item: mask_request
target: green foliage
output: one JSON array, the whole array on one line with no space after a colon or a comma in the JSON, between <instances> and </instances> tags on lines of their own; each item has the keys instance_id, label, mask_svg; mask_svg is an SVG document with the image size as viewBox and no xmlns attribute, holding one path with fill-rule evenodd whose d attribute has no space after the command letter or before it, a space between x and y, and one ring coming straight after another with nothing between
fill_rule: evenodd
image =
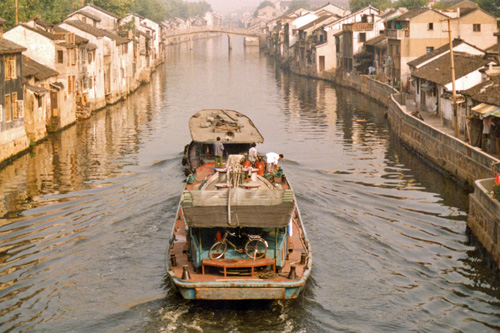
<instances>
[{"instance_id":1,"label":"green foliage","mask_svg":"<svg viewBox=\"0 0 500 333\"><path fill-rule=\"evenodd\" d=\"M166 5L166 17L169 18L179 17L185 19L189 17L199 16L203 16L207 12L213 11L211 7L206 1L192 2L185 2L181 0L164 0ZM142 1L138 0L136 1Z\"/></svg>"},{"instance_id":2,"label":"green foliage","mask_svg":"<svg viewBox=\"0 0 500 333\"><path fill-rule=\"evenodd\" d=\"M446 7L448 6L445 1L441 1L437 2L434 6L433 4L432 8L437 10L442 9L448 8Z\"/></svg>"},{"instance_id":3,"label":"green foliage","mask_svg":"<svg viewBox=\"0 0 500 333\"><path fill-rule=\"evenodd\" d=\"M500 17L500 0L477 0L477 5L478 3L479 7L495 16Z\"/></svg>"},{"instance_id":4,"label":"green foliage","mask_svg":"<svg viewBox=\"0 0 500 333\"><path fill-rule=\"evenodd\" d=\"M186 18L193 17L198 15L202 16L207 12L212 10L210 5L206 1L192 2L186 2L182 0L18 0L18 14L19 22L25 22L30 20L37 16L55 24L59 23L70 13L90 3L119 16L123 16L128 13L133 12L158 22L164 21L166 19L176 17ZM15 26L15 0L0 0L0 17L7 20L5 31Z\"/></svg>"},{"instance_id":5,"label":"green foliage","mask_svg":"<svg viewBox=\"0 0 500 333\"><path fill-rule=\"evenodd\" d=\"M308 9L310 8L310 4L308 0L294 0L290 3L289 8L286 13L287 14L291 13L296 10L301 8Z\"/></svg>"},{"instance_id":6,"label":"green foliage","mask_svg":"<svg viewBox=\"0 0 500 333\"><path fill-rule=\"evenodd\" d=\"M132 6L131 11L145 17L157 22L160 22L166 19L166 6L164 3L157 0L135 0Z\"/></svg>"},{"instance_id":7,"label":"green foliage","mask_svg":"<svg viewBox=\"0 0 500 333\"><path fill-rule=\"evenodd\" d=\"M269 6L273 7L273 4L269 1L265 0L267 1L262 1L258 6L253 15L255 17L257 17L258 13L258 9L259 10L265 7Z\"/></svg>"},{"instance_id":8,"label":"green foliage","mask_svg":"<svg viewBox=\"0 0 500 333\"><path fill-rule=\"evenodd\" d=\"M96 6L106 10L119 16L123 16L131 11L131 9L134 3L134 0L85 0L85 4L92 3ZM142 2L144 0L138 0Z\"/></svg>"},{"instance_id":9,"label":"green foliage","mask_svg":"<svg viewBox=\"0 0 500 333\"><path fill-rule=\"evenodd\" d=\"M424 7L427 5L428 1L429 0L400 0L395 3L392 5L396 8L404 7L410 10L412 9Z\"/></svg>"},{"instance_id":10,"label":"green foliage","mask_svg":"<svg viewBox=\"0 0 500 333\"><path fill-rule=\"evenodd\" d=\"M383 10L392 7L392 5L391 0L349 0L349 7L352 12L356 11L370 5L380 10Z\"/></svg>"}]
</instances>

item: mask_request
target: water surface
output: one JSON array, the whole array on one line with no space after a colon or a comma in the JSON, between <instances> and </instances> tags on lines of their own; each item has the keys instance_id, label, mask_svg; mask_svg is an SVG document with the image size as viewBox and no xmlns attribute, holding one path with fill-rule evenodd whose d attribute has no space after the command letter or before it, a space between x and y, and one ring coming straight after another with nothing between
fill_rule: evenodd
<instances>
[{"instance_id":1,"label":"water surface","mask_svg":"<svg viewBox=\"0 0 500 333\"><path fill-rule=\"evenodd\" d=\"M234 39L232 53L227 51L227 37L196 41L192 51L185 44L169 47L167 63L157 69L152 81L123 102L102 111L42 143L0 171L0 331L131 331L135 332L258 331L314 332L332 331L500 331L500 279L466 232L467 193L404 149L389 129L384 108L358 93L323 82L285 73L256 48L244 48L241 39ZM286 155L281 163L293 185L314 253L313 272L300 299L289 301L249 302L196 302L183 300L167 281L164 262L166 246L184 178L180 161L185 144L189 143L188 118L202 108L232 108L250 116L266 140L257 147L260 153L272 151Z\"/></svg>"}]
</instances>

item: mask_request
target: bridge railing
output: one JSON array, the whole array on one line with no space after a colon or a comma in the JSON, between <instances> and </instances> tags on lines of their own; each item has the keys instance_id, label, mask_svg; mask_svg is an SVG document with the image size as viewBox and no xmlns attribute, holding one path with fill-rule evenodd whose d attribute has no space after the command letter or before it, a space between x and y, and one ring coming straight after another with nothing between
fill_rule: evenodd
<instances>
[{"instance_id":1,"label":"bridge railing","mask_svg":"<svg viewBox=\"0 0 500 333\"><path fill-rule=\"evenodd\" d=\"M172 37L182 35L194 34L198 33L209 32L216 32L223 33L240 35L253 36L258 37L262 35L262 33L250 30L243 28L227 27L219 26L196 26L183 29L173 29L167 30L166 35L168 37Z\"/></svg>"}]
</instances>

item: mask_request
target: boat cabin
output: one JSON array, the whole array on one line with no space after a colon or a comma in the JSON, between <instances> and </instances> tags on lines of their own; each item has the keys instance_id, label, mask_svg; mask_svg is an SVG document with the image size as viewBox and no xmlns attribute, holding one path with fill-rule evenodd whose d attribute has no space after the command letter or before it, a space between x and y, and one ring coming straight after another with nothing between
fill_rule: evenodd
<instances>
[{"instance_id":1,"label":"boat cabin","mask_svg":"<svg viewBox=\"0 0 500 333\"><path fill-rule=\"evenodd\" d=\"M232 110L212 109L206 109L198 112L190 118L189 125L192 141L184 150L183 164L186 168L186 175L195 173L197 168L204 164L214 162L214 144L219 136L224 146L224 156L244 154L248 152L252 143L263 143L264 141L262 136L250 119L238 112Z\"/></svg>"}]
</instances>

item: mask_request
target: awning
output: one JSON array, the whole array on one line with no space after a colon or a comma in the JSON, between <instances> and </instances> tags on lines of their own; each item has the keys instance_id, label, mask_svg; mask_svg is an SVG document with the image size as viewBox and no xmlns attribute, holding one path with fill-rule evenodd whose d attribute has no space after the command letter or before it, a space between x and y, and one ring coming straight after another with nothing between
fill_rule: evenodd
<instances>
[{"instance_id":1,"label":"awning","mask_svg":"<svg viewBox=\"0 0 500 333\"><path fill-rule=\"evenodd\" d=\"M58 90L64 89L64 84L60 82L54 82L50 83L50 86L55 89Z\"/></svg>"},{"instance_id":2,"label":"awning","mask_svg":"<svg viewBox=\"0 0 500 333\"><path fill-rule=\"evenodd\" d=\"M478 113L480 116L480 118L484 118L492 116L493 117L500 117L500 107L495 105L485 104L487 103L481 103L481 104L474 106L471 110L474 112Z\"/></svg>"},{"instance_id":3,"label":"awning","mask_svg":"<svg viewBox=\"0 0 500 333\"><path fill-rule=\"evenodd\" d=\"M48 91L48 90L42 87L34 86L26 84L25 83L25 88L29 90L34 93L37 97L41 97L45 95Z\"/></svg>"}]
</instances>

